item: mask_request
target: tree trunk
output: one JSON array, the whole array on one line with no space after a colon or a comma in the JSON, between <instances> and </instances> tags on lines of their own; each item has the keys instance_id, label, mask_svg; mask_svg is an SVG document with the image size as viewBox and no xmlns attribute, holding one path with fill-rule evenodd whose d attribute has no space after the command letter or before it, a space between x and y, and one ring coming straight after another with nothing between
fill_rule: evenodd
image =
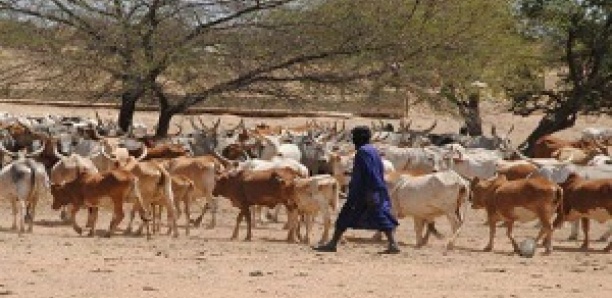
<instances>
[{"instance_id":1,"label":"tree trunk","mask_svg":"<svg viewBox=\"0 0 612 298\"><path fill-rule=\"evenodd\" d=\"M136 102L136 98L128 97L125 93L122 97L121 108L118 117L118 123L119 127L123 132L127 132L132 124L133 118L135 112Z\"/></svg>"},{"instance_id":2,"label":"tree trunk","mask_svg":"<svg viewBox=\"0 0 612 298\"><path fill-rule=\"evenodd\" d=\"M166 137L168 133L170 127L170 123L173 116L176 114L174 110L169 108L164 108L166 109L160 109L160 112L157 124L156 132L155 136L158 137Z\"/></svg>"},{"instance_id":3,"label":"tree trunk","mask_svg":"<svg viewBox=\"0 0 612 298\"><path fill-rule=\"evenodd\" d=\"M573 107L569 104L560 107L554 111L544 116L535 129L528 137L523 144L518 147L523 148L523 152L529 156L533 156L533 149L536 141L542 137L573 126L575 123L578 111L578 107Z\"/></svg>"},{"instance_id":4,"label":"tree trunk","mask_svg":"<svg viewBox=\"0 0 612 298\"><path fill-rule=\"evenodd\" d=\"M469 97L468 101L463 104L460 110L462 115L464 119L464 123L467 130L467 133L471 136L478 136L483 134L482 127L482 119L480 114L479 103L479 96L474 94Z\"/></svg>"}]
</instances>

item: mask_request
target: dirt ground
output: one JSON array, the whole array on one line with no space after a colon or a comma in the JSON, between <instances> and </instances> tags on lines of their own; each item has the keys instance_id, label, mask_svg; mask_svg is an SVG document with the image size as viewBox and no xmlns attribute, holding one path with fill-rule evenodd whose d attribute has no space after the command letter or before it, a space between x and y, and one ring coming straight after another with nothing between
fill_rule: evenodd
<instances>
[{"instance_id":1,"label":"dirt ground","mask_svg":"<svg viewBox=\"0 0 612 298\"><path fill-rule=\"evenodd\" d=\"M158 234L152 240L119 234L109 239L98 236L91 238L78 236L70 227L60 223L58 213L50 209L50 201L43 199L39 205L33 233L19 237L8 229L12 220L9 203L0 200L0 296L17 297L294 297L568 297L611 297L612 255L600 253L605 243L592 242L592 249L585 253L578 249L579 243L565 240L570 232L568 227L556 231L553 238L554 252L549 256L541 256L542 247L534 258L523 258L513 254L504 229L498 229L494 252L486 253L481 251L487 241L488 229L484 224L484 212L470 210L454 251L444 253L444 240L432 239L426 247L416 250L413 226L411 219L403 219L397 233L403 251L398 255L379 255L385 244L370 240L371 233L366 231L349 231L349 242L341 246L336 254L314 253L308 245L284 243L286 232L279 223L271 223L255 229L253 242L229 241L237 210L222 198L218 225L215 229L195 228L188 237L181 228L178 240ZM486 129L494 122L502 133L514 124L513 141L519 142L533 129L540 117L522 118L499 112L485 111L484 121ZM93 110L22 106L0 104L0 111L33 115L53 114L93 116ZM590 126L612 126L611 118L579 119L577 126L559 134L566 137L576 137L583 128ZM533 222L516 226L515 233L518 241L538 234ZM436 132L457 131L460 124L455 120L438 116ZM300 118L280 119L247 119L247 124L262 122L296 125L310 119ZM415 126L426 127L434 118L422 112L413 118ZM109 226L109 212L102 211L98 224L99 234ZM137 113L136 120L151 124L156 119L152 113ZM447 220L439 218L438 228L448 236L450 230ZM593 224L592 237L599 237L605 229L603 225ZM236 124L240 118L224 115L221 122L227 125ZM369 123L371 119L351 119L348 124ZM115 111L100 110L102 117L114 117ZM313 238L319 239L321 230L317 229ZM83 210L79 222L84 225ZM204 121L213 121L214 117L206 117ZM247 233L242 227L241 238ZM178 224L185 224L182 217ZM208 213L204 221L211 219Z\"/></svg>"}]
</instances>

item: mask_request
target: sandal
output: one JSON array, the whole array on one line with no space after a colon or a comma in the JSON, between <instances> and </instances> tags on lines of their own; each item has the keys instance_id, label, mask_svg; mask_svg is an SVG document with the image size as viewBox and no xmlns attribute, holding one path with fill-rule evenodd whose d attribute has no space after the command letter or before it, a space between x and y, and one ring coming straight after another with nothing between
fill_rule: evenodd
<instances>
[{"instance_id":1,"label":"sandal","mask_svg":"<svg viewBox=\"0 0 612 298\"><path fill-rule=\"evenodd\" d=\"M335 246L323 245L321 246L313 247L313 250L320 252L337 252L337 248Z\"/></svg>"},{"instance_id":2,"label":"sandal","mask_svg":"<svg viewBox=\"0 0 612 298\"><path fill-rule=\"evenodd\" d=\"M394 246L390 246L390 247L383 251L379 252L379 254L399 254L401 251L398 247Z\"/></svg>"}]
</instances>

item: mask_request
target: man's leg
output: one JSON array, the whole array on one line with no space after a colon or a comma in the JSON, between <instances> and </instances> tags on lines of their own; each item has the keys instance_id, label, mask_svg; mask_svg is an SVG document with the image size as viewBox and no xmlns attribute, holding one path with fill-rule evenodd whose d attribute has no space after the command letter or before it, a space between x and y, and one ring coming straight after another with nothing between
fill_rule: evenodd
<instances>
[{"instance_id":1,"label":"man's leg","mask_svg":"<svg viewBox=\"0 0 612 298\"><path fill-rule=\"evenodd\" d=\"M314 250L321 252L336 252L337 248L337 245L340 239L346 230L346 228L342 228L336 227L333 234L332 238L327 244L320 246L314 248Z\"/></svg>"},{"instance_id":2,"label":"man's leg","mask_svg":"<svg viewBox=\"0 0 612 298\"><path fill-rule=\"evenodd\" d=\"M391 254L395 254L400 252L400 250L394 236L395 230L393 229L389 229L391 230L386 230L382 231L385 235L388 241L388 246L387 250L386 250L381 253Z\"/></svg>"}]
</instances>

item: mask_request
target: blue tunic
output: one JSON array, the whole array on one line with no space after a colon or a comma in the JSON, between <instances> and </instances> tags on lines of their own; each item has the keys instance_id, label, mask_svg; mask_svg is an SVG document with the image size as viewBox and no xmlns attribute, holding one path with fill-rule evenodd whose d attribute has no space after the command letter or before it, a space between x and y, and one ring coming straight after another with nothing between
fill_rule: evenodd
<instances>
[{"instance_id":1,"label":"blue tunic","mask_svg":"<svg viewBox=\"0 0 612 298\"><path fill-rule=\"evenodd\" d=\"M378 230L390 230L395 228L398 224L397 220L393 217L390 211L390 200L387 188L384 179L384 169L381 158L377 150L371 144L367 144L359 148L355 156L351 178L348 188L348 198L341 210L336 223L336 229L342 229L351 228L355 229ZM372 194L374 200L377 202L376 207L369 207L366 203L366 195Z\"/></svg>"}]
</instances>

